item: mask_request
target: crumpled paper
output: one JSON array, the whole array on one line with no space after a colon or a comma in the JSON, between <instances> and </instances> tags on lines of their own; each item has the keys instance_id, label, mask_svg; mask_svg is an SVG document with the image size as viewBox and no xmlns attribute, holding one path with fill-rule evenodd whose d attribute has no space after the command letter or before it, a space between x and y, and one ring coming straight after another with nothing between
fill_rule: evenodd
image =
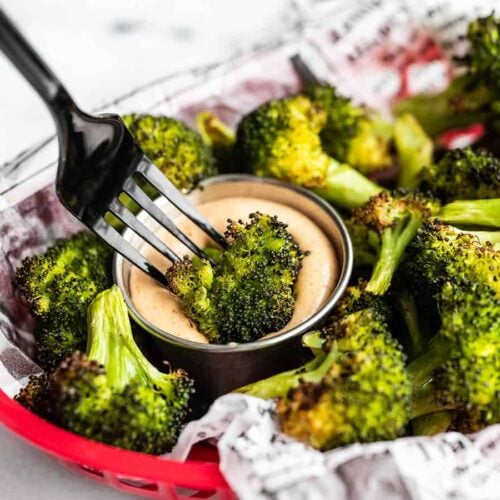
<instances>
[{"instance_id":1,"label":"crumpled paper","mask_svg":"<svg viewBox=\"0 0 500 500\"><path fill-rule=\"evenodd\" d=\"M102 107L101 111L162 113L178 117L193 126L197 112L210 109L234 126L242 114L268 99L299 90L299 81L289 62L289 56L300 53L320 78L333 83L343 92L384 112L399 98L417 92L438 90L445 87L453 73L452 56L462 54L466 48L462 36L470 19L490 13L498 4L497 0L325 0L290 0L290 26L281 33L270 33L269 38L249 52L217 65L183 72L145 85ZM274 415L274 403L231 393L218 399L203 418L187 425L172 456L182 461L196 442L210 438L219 448L221 470L237 495L244 499L399 499L432 499L491 500L500 498L500 426L493 426L473 436L450 433L432 438L403 438L391 442L352 446L322 454L280 434ZM82 227L59 204L53 188L56 169L57 148L55 138L48 138L0 168L0 356L0 388L10 396L15 395L30 375L41 370L31 359L33 344L33 321L20 302L12 285L13 272L24 257L41 252L58 237L68 236Z\"/></svg>"},{"instance_id":2,"label":"crumpled paper","mask_svg":"<svg viewBox=\"0 0 500 500\"><path fill-rule=\"evenodd\" d=\"M500 498L500 425L493 426L475 435L465 436L459 433L447 433L431 438L402 438L395 441L353 446L322 453L280 433L276 420L274 402L239 394L229 394L219 398L204 417L187 425L170 457L184 460L195 443L209 439L215 440L219 451L221 471L239 498L243 499L316 500L320 498L359 500L431 500L448 498L458 500L491 500Z\"/></svg>"}]
</instances>

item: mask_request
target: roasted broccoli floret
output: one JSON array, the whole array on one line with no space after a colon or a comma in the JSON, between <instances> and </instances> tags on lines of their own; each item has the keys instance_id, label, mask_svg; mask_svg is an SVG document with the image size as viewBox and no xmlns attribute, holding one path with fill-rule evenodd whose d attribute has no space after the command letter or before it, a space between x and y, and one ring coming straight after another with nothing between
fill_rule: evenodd
<instances>
[{"instance_id":1,"label":"roasted broccoli floret","mask_svg":"<svg viewBox=\"0 0 500 500\"><path fill-rule=\"evenodd\" d=\"M405 113L396 118L394 126L394 140L398 158L399 168L397 183L398 187L412 190L417 188L420 181L422 169L433 163L433 155L434 149L432 140L425 132L413 115Z\"/></svg>"},{"instance_id":2,"label":"roasted broccoli floret","mask_svg":"<svg viewBox=\"0 0 500 500\"><path fill-rule=\"evenodd\" d=\"M69 239L57 241L45 254L26 258L16 272L13 284L37 321L35 336L37 362L44 368L52 368L76 350L85 350L87 335L86 319L87 315L87 306L96 295L112 285L111 268L112 250L96 236L82 231Z\"/></svg>"},{"instance_id":3,"label":"roasted broccoli floret","mask_svg":"<svg viewBox=\"0 0 500 500\"><path fill-rule=\"evenodd\" d=\"M399 264L403 258L405 250L426 218L430 216L436 208L435 202L419 194L396 191L392 193L383 192L371 198L367 203L353 211L351 218L346 222L353 242L355 258L355 263L359 265L368 264L373 264L372 274L365 291L381 295L385 293L391 284L392 278Z\"/></svg>"},{"instance_id":4,"label":"roasted broccoli floret","mask_svg":"<svg viewBox=\"0 0 500 500\"><path fill-rule=\"evenodd\" d=\"M482 245L474 235L462 233L449 226L427 223L408 248L408 256L403 269L422 313L429 318L437 331L421 354L408 365L414 388L412 416L418 416L444 409L457 409L468 412L475 420L485 423L497 423L500 417L500 380L499 376L500 354L500 253L490 245Z\"/></svg>"},{"instance_id":5,"label":"roasted broccoli floret","mask_svg":"<svg viewBox=\"0 0 500 500\"><path fill-rule=\"evenodd\" d=\"M342 163L346 163L366 174L392 166L393 160L390 152L393 133L392 125L375 112L364 107L355 105L350 99L340 95L334 86L320 84L307 86L303 93L312 101L313 105L325 112L327 119L320 133L321 141L324 151L329 155Z\"/></svg>"},{"instance_id":6,"label":"roasted broccoli floret","mask_svg":"<svg viewBox=\"0 0 500 500\"><path fill-rule=\"evenodd\" d=\"M500 160L490 153L483 150L474 150L470 148L449 150L438 163L432 165L428 163L421 171L419 175L419 188L424 191L429 191L446 203L457 200L500 198Z\"/></svg>"},{"instance_id":7,"label":"roasted broccoli floret","mask_svg":"<svg viewBox=\"0 0 500 500\"><path fill-rule=\"evenodd\" d=\"M228 125L223 122L213 113L209 111L205 111L200 113L197 117L197 127L203 140L211 149L216 159L217 164L221 172L229 172L233 170L233 150L236 138L235 133Z\"/></svg>"},{"instance_id":8,"label":"roasted broccoli floret","mask_svg":"<svg viewBox=\"0 0 500 500\"><path fill-rule=\"evenodd\" d=\"M185 258L168 269L166 276L170 289L180 300L186 313L211 342L218 343L253 341L268 333L282 329L291 318L295 304L294 286L304 255L286 228L276 217L258 213L253 213L248 223L230 221L225 234L229 247L219 255L215 267L207 260Z\"/></svg>"},{"instance_id":9,"label":"roasted broccoli floret","mask_svg":"<svg viewBox=\"0 0 500 500\"><path fill-rule=\"evenodd\" d=\"M339 317L332 317L324 331L325 343L324 350L305 366L296 370L279 374L270 378L245 387L238 391L259 397L278 398L277 410L282 431L318 449L325 450L359 441L368 442L385 439L393 439L402 434L408 419L410 395L410 383L405 371L405 357L399 345L390 335L385 317L373 306Z\"/></svg>"},{"instance_id":10,"label":"roasted broccoli floret","mask_svg":"<svg viewBox=\"0 0 500 500\"><path fill-rule=\"evenodd\" d=\"M243 168L260 176L272 177L293 183L311 189L333 203L346 208L354 208L363 204L372 196L383 190L353 168L330 157L323 151L319 135L327 120L327 113L312 104L307 97L300 95L269 101L243 117L237 128L236 159Z\"/></svg>"},{"instance_id":11,"label":"roasted broccoli floret","mask_svg":"<svg viewBox=\"0 0 500 500\"><path fill-rule=\"evenodd\" d=\"M17 397L19 402L49 421L88 438L122 448L154 454L165 453L174 445L188 412L189 399L192 392L192 383L185 372L179 370L163 373L157 370L142 354L134 341L126 305L118 288L114 286L98 295L89 307L89 338L87 355L76 352L60 364L51 374L33 378Z\"/></svg>"},{"instance_id":12,"label":"roasted broccoli floret","mask_svg":"<svg viewBox=\"0 0 500 500\"><path fill-rule=\"evenodd\" d=\"M420 95L406 99L398 103L395 109L398 114L408 112L414 115L429 135L435 136L442 132L452 128L457 128L479 122L490 121L498 114L498 104L500 97L500 21L492 14L486 17L477 19L469 24L467 36L470 44L469 53L460 62L466 69L466 73L460 76L455 77L447 89L440 93L432 95Z\"/></svg>"},{"instance_id":13,"label":"roasted broccoli floret","mask_svg":"<svg viewBox=\"0 0 500 500\"><path fill-rule=\"evenodd\" d=\"M130 114L123 117L125 123L143 151L173 184L179 189L185 192L191 191L200 181L217 173L214 157L210 149L203 141L200 135L191 129L181 121L165 116L161 116ZM148 194L156 193L151 186L147 185Z\"/></svg>"}]
</instances>

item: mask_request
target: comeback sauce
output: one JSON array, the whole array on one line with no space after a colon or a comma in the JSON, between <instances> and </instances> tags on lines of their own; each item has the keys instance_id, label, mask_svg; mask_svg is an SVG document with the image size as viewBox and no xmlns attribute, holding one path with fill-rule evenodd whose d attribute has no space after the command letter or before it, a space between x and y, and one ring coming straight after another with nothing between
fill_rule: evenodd
<instances>
[{"instance_id":1,"label":"comeback sauce","mask_svg":"<svg viewBox=\"0 0 500 500\"><path fill-rule=\"evenodd\" d=\"M282 330L287 330L303 322L321 308L332 292L336 283L339 271L335 251L329 240L320 228L306 216L295 210L282 204L257 198L247 197L230 197L205 203L197 206L198 211L206 217L216 229L223 233L227 225L227 219L247 221L250 213L257 212L277 216L280 221L288 224L288 229L302 250L310 252L304 259L295 285L296 301L294 313L290 321ZM169 333L181 338L197 342L208 343L207 339L185 315L178 300L167 290L133 266L130 271L130 294L137 311L152 324ZM209 238L189 220L181 217L175 221L179 228L201 248L213 244ZM140 251L159 269L166 269L170 265L169 261L148 245ZM174 252L181 256L186 254L186 248L174 238L163 228L156 233Z\"/></svg>"}]
</instances>

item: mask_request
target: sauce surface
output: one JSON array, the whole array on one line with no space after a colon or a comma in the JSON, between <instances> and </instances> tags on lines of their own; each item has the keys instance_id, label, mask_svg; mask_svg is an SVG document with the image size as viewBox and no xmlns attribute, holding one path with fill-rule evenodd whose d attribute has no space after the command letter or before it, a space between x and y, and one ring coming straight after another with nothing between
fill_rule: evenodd
<instances>
[{"instance_id":1,"label":"sauce surface","mask_svg":"<svg viewBox=\"0 0 500 500\"><path fill-rule=\"evenodd\" d=\"M288 224L288 230L304 252L309 251L309 255L305 257L295 285L296 302L294 313L290 321L281 331L287 330L301 323L321 308L332 292L337 281L339 272L335 250L324 232L310 219L296 210L279 203L252 197L231 197L205 203L197 206L198 211L206 217L216 229L223 233L227 227L227 219L248 221L248 215L256 211L277 216L280 221ZM129 286L131 298L138 312L153 325L175 336L197 342L208 343L207 339L183 313L180 303L174 295L133 266L130 271ZM175 220L179 228L201 248L214 244L205 234L183 215ZM161 270L167 269L171 263L146 243L140 250L146 258ZM162 228L156 234L176 253L181 256L186 254L186 248ZM275 332L265 335L270 336L280 332Z\"/></svg>"}]
</instances>

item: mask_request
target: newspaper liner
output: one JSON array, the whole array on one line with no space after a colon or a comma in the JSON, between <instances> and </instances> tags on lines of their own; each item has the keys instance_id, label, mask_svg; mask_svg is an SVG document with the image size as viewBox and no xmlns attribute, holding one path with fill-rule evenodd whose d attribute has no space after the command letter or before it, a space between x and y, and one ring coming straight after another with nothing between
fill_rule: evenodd
<instances>
[{"instance_id":1,"label":"newspaper liner","mask_svg":"<svg viewBox=\"0 0 500 500\"><path fill-rule=\"evenodd\" d=\"M344 0L291 0L286 16L290 25L280 37L270 34L269 41L246 54L214 66L176 74L146 85L103 107L102 111L163 113L179 117L193 126L196 114L203 109L212 109L232 125L246 112L265 100L296 91L300 84L288 61L291 55L300 52L319 77L334 83L344 92L383 111L388 111L393 100L400 95L443 88L452 74L451 56L464 53L464 42L460 39L469 19L490 13L497 2L490 0L448 1L368 0L355 3ZM500 498L500 426L493 426L473 436L450 433L432 438L403 438L392 442L356 445L322 454L279 433L274 413L274 403L233 393L219 398L202 419L187 425L170 457L184 460L194 442L212 438L219 448L221 470L239 498L311 499L322 498L355 499L428 499L443 498L487 500ZM33 321L18 299L11 283L13 272L24 257L41 252L57 238L69 235L82 227L59 204L52 185L55 175L57 152L55 139L51 138L24 152L0 169L0 388L10 396L16 394L29 375L40 372L39 367L31 360Z\"/></svg>"}]
</instances>

